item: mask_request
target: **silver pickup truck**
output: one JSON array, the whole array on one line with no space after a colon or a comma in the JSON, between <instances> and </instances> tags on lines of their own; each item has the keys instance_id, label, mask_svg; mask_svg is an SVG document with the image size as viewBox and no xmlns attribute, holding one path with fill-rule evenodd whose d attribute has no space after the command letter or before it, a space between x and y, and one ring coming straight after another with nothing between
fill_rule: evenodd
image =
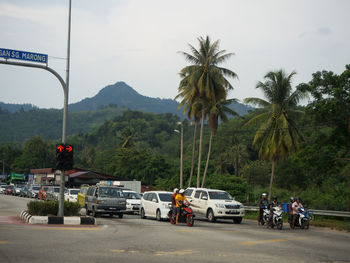
<instances>
[{"instance_id":1,"label":"silver pickup truck","mask_svg":"<svg viewBox=\"0 0 350 263\"><path fill-rule=\"evenodd\" d=\"M126 209L126 199L123 194L122 188L113 186L90 186L87 191L85 198L85 202L86 214L89 215L90 211L95 218L98 214L109 214L110 216L117 215L121 218L123 217L123 213Z\"/></svg>"}]
</instances>

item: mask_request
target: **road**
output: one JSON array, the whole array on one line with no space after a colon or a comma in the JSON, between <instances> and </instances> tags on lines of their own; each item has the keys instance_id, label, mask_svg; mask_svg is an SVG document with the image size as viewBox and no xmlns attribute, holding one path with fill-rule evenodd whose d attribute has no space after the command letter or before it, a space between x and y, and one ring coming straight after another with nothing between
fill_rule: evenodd
<instances>
[{"instance_id":1,"label":"road","mask_svg":"<svg viewBox=\"0 0 350 263\"><path fill-rule=\"evenodd\" d=\"M205 220L196 220L194 227L188 227L184 225L176 226L172 225L168 222L160 222L150 219L141 219L135 215L126 215L123 219L106 217L98 218L98 226L54 226L26 225L15 218L29 199L0 195L0 262L150 262L284 262L350 262L350 234L346 232L335 231L323 228L312 227L308 230L293 230L286 228L280 231L257 226L256 222L245 220L239 226L227 221L210 223Z\"/></svg>"}]
</instances>

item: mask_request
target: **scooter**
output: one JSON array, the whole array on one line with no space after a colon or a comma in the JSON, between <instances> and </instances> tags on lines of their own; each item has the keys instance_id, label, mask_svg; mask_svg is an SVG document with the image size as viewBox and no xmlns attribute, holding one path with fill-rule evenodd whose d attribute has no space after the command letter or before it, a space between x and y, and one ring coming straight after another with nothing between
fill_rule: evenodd
<instances>
[{"instance_id":1,"label":"scooter","mask_svg":"<svg viewBox=\"0 0 350 263\"><path fill-rule=\"evenodd\" d=\"M278 206L274 207L273 206L273 211L271 227L274 228L275 225L280 231L283 227L283 221L282 216L283 210Z\"/></svg>"},{"instance_id":2,"label":"scooter","mask_svg":"<svg viewBox=\"0 0 350 263\"><path fill-rule=\"evenodd\" d=\"M269 221L270 210L266 208L268 207L267 206L263 206L263 213L262 218L260 223L262 224L260 225L264 225L268 223Z\"/></svg>"},{"instance_id":3,"label":"scooter","mask_svg":"<svg viewBox=\"0 0 350 263\"><path fill-rule=\"evenodd\" d=\"M184 203L181 209L181 213L179 217L179 222L186 222L187 225L192 227L194 223L194 216L193 211L189 205ZM176 224L176 217L175 212L172 208L168 213L169 221L170 219L171 224Z\"/></svg>"},{"instance_id":4,"label":"scooter","mask_svg":"<svg viewBox=\"0 0 350 263\"><path fill-rule=\"evenodd\" d=\"M301 207L303 208L298 208L299 213L298 216L297 220L295 222L295 227L300 227L302 229L309 229L309 221L311 220L310 213L306 210L308 209ZM292 223L293 223L290 219L289 221L291 229L293 227Z\"/></svg>"}]
</instances>

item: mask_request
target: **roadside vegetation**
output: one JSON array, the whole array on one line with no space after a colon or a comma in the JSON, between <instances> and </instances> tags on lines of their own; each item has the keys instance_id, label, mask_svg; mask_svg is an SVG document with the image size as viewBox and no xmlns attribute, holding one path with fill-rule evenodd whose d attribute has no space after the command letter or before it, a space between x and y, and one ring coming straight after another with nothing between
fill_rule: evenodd
<instances>
[{"instance_id":1,"label":"roadside vegetation","mask_svg":"<svg viewBox=\"0 0 350 263\"><path fill-rule=\"evenodd\" d=\"M27 205L28 213L33 216L56 216L58 212L58 201L48 201L44 202L40 201L30 201ZM79 216L79 212L81 208L79 204L76 202L69 202L65 201L64 204L64 215L67 216Z\"/></svg>"},{"instance_id":2,"label":"roadside vegetation","mask_svg":"<svg viewBox=\"0 0 350 263\"><path fill-rule=\"evenodd\" d=\"M256 86L263 91L264 99L248 98L244 101L259 107L244 116L227 117L236 114L225 108L227 102L234 99L227 96L233 88L229 81L237 76L232 70L220 67L221 62L231 58L232 54L219 49L219 41L212 41L208 38L198 38L199 49L190 44L190 53L181 52L190 63L180 71L181 80L178 90L178 97L184 110L184 153L183 176L184 187L191 186L202 186L226 190L239 201L248 204L256 205L263 191L278 196L280 201L288 201L291 196L302 198L302 203L310 208L333 210L350 210L350 65L339 75L327 70L314 73L308 83L293 83L294 72L289 73L282 70L268 72ZM129 179L136 179L160 189L169 190L179 186L180 166L180 136L173 131L178 127L179 117L172 114L155 114L128 110L124 109L119 115L104 122L89 132L70 135L67 141L75 146L75 167L92 170ZM0 145L0 159L5 162L5 172L27 173L34 168L55 167L55 145L58 141L46 140L36 135L23 144L7 143ZM298 104L308 94L308 99L303 101L304 106Z\"/></svg>"}]
</instances>

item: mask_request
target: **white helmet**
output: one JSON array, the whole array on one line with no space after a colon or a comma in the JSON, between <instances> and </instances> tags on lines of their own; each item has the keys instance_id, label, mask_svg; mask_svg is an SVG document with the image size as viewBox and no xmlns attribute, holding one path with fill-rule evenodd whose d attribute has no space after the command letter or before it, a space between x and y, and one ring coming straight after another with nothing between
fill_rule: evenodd
<instances>
[{"instance_id":1,"label":"white helmet","mask_svg":"<svg viewBox=\"0 0 350 263\"><path fill-rule=\"evenodd\" d=\"M265 197L268 195L266 193L262 193L262 196Z\"/></svg>"},{"instance_id":2,"label":"white helmet","mask_svg":"<svg viewBox=\"0 0 350 263\"><path fill-rule=\"evenodd\" d=\"M186 191L184 189L180 189L179 192L179 194L182 194Z\"/></svg>"},{"instance_id":3,"label":"white helmet","mask_svg":"<svg viewBox=\"0 0 350 263\"><path fill-rule=\"evenodd\" d=\"M178 188L174 188L173 193L176 193L180 190Z\"/></svg>"}]
</instances>

